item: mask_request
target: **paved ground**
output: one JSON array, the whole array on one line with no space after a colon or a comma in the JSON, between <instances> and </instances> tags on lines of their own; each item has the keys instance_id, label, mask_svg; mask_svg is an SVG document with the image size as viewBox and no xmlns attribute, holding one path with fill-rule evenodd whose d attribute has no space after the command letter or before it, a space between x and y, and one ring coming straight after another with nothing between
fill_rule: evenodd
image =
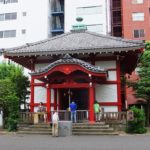
<instances>
[{"instance_id":1,"label":"paved ground","mask_svg":"<svg viewBox=\"0 0 150 150\"><path fill-rule=\"evenodd\" d=\"M149 150L150 148L150 135L132 135L112 136L81 136L61 137L54 137L56 138L46 135L21 135L11 134L7 135L1 134L0 137L0 150Z\"/></svg>"}]
</instances>

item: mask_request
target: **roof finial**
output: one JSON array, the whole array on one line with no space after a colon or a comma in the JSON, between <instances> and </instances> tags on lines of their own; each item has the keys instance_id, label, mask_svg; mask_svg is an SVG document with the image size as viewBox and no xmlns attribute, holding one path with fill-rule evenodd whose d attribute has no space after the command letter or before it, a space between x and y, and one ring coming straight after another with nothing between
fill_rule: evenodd
<instances>
[{"instance_id":1,"label":"roof finial","mask_svg":"<svg viewBox=\"0 0 150 150\"><path fill-rule=\"evenodd\" d=\"M82 22L83 20L83 18L81 17L77 17L76 20L78 22Z\"/></svg>"},{"instance_id":2,"label":"roof finial","mask_svg":"<svg viewBox=\"0 0 150 150\"><path fill-rule=\"evenodd\" d=\"M72 31L83 31L87 30L87 26L86 25L81 23L83 20L83 18L82 17L78 17L76 18L77 24L76 24L72 26Z\"/></svg>"}]
</instances>

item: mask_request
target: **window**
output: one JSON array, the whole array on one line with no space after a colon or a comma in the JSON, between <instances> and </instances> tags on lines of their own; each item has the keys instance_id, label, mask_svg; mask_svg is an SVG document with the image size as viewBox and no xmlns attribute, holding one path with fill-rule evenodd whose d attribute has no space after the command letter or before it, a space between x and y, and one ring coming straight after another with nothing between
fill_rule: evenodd
<instances>
[{"instance_id":1,"label":"window","mask_svg":"<svg viewBox=\"0 0 150 150\"><path fill-rule=\"evenodd\" d=\"M17 18L17 13L6 13L5 16L5 20L16 20Z\"/></svg>"},{"instance_id":2,"label":"window","mask_svg":"<svg viewBox=\"0 0 150 150\"><path fill-rule=\"evenodd\" d=\"M3 31L0 31L0 38L3 38Z\"/></svg>"},{"instance_id":3,"label":"window","mask_svg":"<svg viewBox=\"0 0 150 150\"><path fill-rule=\"evenodd\" d=\"M144 29L139 29L141 30L134 30L134 38L138 38L143 37L145 36L144 31Z\"/></svg>"},{"instance_id":4,"label":"window","mask_svg":"<svg viewBox=\"0 0 150 150\"><path fill-rule=\"evenodd\" d=\"M0 21L4 21L5 19L5 18L4 14L0 14Z\"/></svg>"},{"instance_id":5,"label":"window","mask_svg":"<svg viewBox=\"0 0 150 150\"><path fill-rule=\"evenodd\" d=\"M5 14L0 14L0 21L11 20L16 20L17 18L17 13L7 13Z\"/></svg>"},{"instance_id":6,"label":"window","mask_svg":"<svg viewBox=\"0 0 150 150\"><path fill-rule=\"evenodd\" d=\"M4 4L4 0L0 0L0 4Z\"/></svg>"},{"instance_id":7,"label":"window","mask_svg":"<svg viewBox=\"0 0 150 150\"><path fill-rule=\"evenodd\" d=\"M143 1L145 0L132 0L132 4L143 4Z\"/></svg>"},{"instance_id":8,"label":"window","mask_svg":"<svg viewBox=\"0 0 150 150\"><path fill-rule=\"evenodd\" d=\"M144 21L144 13L138 12L134 12L136 13L132 13L132 20L135 21Z\"/></svg>"},{"instance_id":9,"label":"window","mask_svg":"<svg viewBox=\"0 0 150 150\"><path fill-rule=\"evenodd\" d=\"M22 34L26 34L26 29L23 29L21 30Z\"/></svg>"},{"instance_id":10,"label":"window","mask_svg":"<svg viewBox=\"0 0 150 150\"><path fill-rule=\"evenodd\" d=\"M28 14L25 12L23 12L22 15L25 16Z\"/></svg>"},{"instance_id":11,"label":"window","mask_svg":"<svg viewBox=\"0 0 150 150\"><path fill-rule=\"evenodd\" d=\"M97 14L101 14L102 12L102 6L92 6L90 7L78 7L77 10L77 15L86 15Z\"/></svg>"},{"instance_id":12,"label":"window","mask_svg":"<svg viewBox=\"0 0 150 150\"><path fill-rule=\"evenodd\" d=\"M4 2L5 4L10 3L18 3L18 0L4 0Z\"/></svg>"},{"instance_id":13,"label":"window","mask_svg":"<svg viewBox=\"0 0 150 150\"><path fill-rule=\"evenodd\" d=\"M0 31L0 38L7 38L12 37L16 37L16 30L7 30L5 31Z\"/></svg>"}]
</instances>

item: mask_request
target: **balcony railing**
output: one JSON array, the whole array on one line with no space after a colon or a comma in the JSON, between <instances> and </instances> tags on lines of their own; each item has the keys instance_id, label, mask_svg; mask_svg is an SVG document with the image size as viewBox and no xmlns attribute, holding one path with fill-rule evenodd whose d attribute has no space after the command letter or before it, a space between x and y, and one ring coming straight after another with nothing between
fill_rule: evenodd
<instances>
[{"instance_id":1,"label":"balcony railing","mask_svg":"<svg viewBox=\"0 0 150 150\"><path fill-rule=\"evenodd\" d=\"M52 11L51 14L56 16L63 15L64 15L64 11Z\"/></svg>"},{"instance_id":2,"label":"balcony railing","mask_svg":"<svg viewBox=\"0 0 150 150\"><path fill-rule=\"evenodd\" d=\"M55 29L51 29L51 33L64 33L64 29L62 28L53 28Z\"/></svg>"},{"instance_id":3,"label":"balcony railing","mask_svg":"<svg viewBox=\"0 0 150 150\"><path fill-rule=\"evenodd\" d=\"M37 112L20 112L20 123L37 124L37 123L46 122L51 122L51 118L49 121L47 118L48 114L51 117L54 112L55 111L51 111L50 114ZM101 121L110 122L126 121L127 116L126 112L104 112L100 113L100 115ZM78 123L87 122L89 121L89 111L87 110L77 110L77 121ZM71 117L69 116L71 115L69 111L64 110L60 110L58 111L59 119L62 120L70 120Z\"/></svg>"},{"instance_id":4,"label":"balcony railing","mask_svg":"<svg viewBox=\"0 0 150 150\"><path fill-rule=\"evenodd\" d=\"M53 15L65 14L64 13L64 6L63 5L59 8L56 7L52 8L51 13Z\"/></svg>"}]
</instances>

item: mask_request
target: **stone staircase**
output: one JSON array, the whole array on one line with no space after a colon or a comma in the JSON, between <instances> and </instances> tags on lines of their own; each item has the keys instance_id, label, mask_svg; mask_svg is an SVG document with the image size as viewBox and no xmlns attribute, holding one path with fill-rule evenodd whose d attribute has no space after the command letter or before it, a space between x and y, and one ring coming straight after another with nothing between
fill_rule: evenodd
<instances>
[{"instance_id":1,"label":"stone staircase","mask_svg":"<svg viewBox=\"0 0 150 150\"><path fill-rule=\"evenodd\" d=\"M72 130L73 135L118 135L118 132L115 132L114 128L110 127L109 124L105 124L105 122L95 123L95 122L93 123L81 123L73 124L73 132Z\"/></svg>"},{"instance_id":2,"label":"stone staircase","mask_svg":"<svg viewBox=\"0 0 150 150\"><path fill-rule=\"evenodd\" d=\"M118 133L114 131L114 129L109 126L110 125L104 123L104 122L97 123L93 122L95 123L77 123L73 124L72 133L74 135L118 135ZM49 124L43 124L27 125L23 124L21 125L20 125L17 133L20 134L31 134L48 135L52 135L52 129Z\"/></svg>"},{"instance_id":3,"label":"stone staircase","mask_svg":"<svg viewBox=\"0 0 150 150\"><path fill-rule=\"evenodd\" d=\"M50 124L42 123L40 124L29 125L27 124L20 124L18 130L17 134L32 134L47 135L52 135L52 127L51 129Z\"/></svg>"}]
</instances>

